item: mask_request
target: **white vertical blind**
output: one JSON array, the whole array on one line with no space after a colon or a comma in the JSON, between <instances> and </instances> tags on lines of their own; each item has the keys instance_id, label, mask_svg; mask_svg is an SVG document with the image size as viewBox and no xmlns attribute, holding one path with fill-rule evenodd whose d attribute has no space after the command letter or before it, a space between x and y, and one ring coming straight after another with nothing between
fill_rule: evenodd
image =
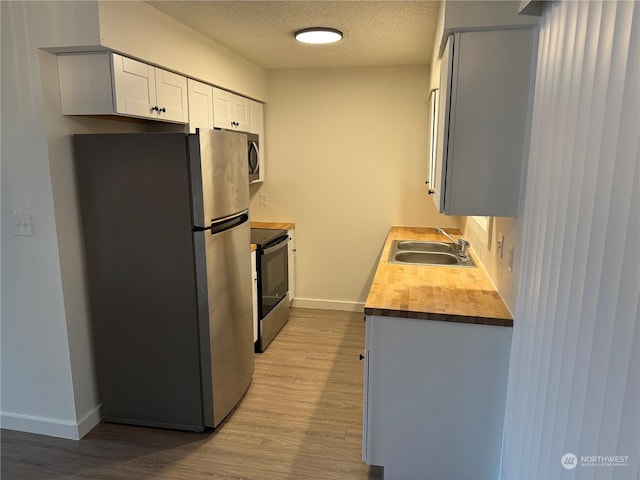
<instances>
[{"instance_id":1,"label":"white vertical blind","mask_svg":"<svg viewBox=\"0 0 640 480\"><path fill-rule=\"evenodd\" d=\"M640 179L640 2L626 1L585 2L563 1L549 4L541 18L530 151L523 219L523 259L511 357L501 479L637 479L640 474ZM585 465L582 456L628 456L626 466ZM577 467L565 470L559 461L566 452L577 456Z\"/></svg>"}]
</instances>

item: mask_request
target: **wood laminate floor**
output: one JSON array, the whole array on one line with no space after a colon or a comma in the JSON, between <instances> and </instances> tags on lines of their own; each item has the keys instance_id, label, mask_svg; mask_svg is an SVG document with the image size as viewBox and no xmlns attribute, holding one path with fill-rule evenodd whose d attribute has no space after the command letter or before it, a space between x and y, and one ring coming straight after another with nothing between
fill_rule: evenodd
<instances>
[{"instance_id":1,"label":"wood laminate floor","mask_svg":"<svg viewBox=\"0 0 640 480\"><path fill-rule=\"evenodd\" d=\"M382 478L381 468L364 465L361 458L363 366L358 357L364 347L364 329L363 314L293 308L290 320L264 354L257 355L254 379L245 397L230 418L214 432L194 433L102 423L79 441L74 441L4 430L0 439L2 480L73 479L302 479L370 480Z\"/></svg>"}]
</instances>

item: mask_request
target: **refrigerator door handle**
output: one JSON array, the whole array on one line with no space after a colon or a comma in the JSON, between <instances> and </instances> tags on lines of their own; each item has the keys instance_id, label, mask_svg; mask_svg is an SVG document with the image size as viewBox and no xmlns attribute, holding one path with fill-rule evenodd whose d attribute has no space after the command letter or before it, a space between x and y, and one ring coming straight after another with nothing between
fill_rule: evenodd
<instances>
[{"instance_id":1,"label":"refrigerator door handle","mask_svg":"<svg viewBox=\"0 0 640 480\"><path fill-rule=\"evenodd\" d=\"M213 222L212 222L211 226L207 228L211 233L213 235L221 233L225 231L236 227L248 221L249 217L248 212L244 211L242 213Z\"/></svg>"}]
</instances>

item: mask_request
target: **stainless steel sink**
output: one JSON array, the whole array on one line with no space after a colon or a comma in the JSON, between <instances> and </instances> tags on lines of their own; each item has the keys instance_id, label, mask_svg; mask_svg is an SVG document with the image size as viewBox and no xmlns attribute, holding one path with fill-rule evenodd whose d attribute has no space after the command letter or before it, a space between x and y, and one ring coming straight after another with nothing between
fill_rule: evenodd
<instances>
[{"instance_id":1,"label":"stainless steel sink","mask_svg":"<svg viewBox=\"0 0 640 480\"><path fill-rule=\"evenodd\" d=\"M440 265L462 267L477 267L471 258L464 259L457 255L457 247L455 244L440 242L412 241L406 240L394 240L392 246L388 261L390 263L430 265Z\"/></svg>"},{"instance_id":2,"label":"stainless steel sink","mask_svg":"<svg viewBox=\"0 0 640 480\"><path fill-rule=\"evenodd\" d=\"M456 244L443 242L419 241L401 240L403 241L396 241L397 250L408 250L418 252L435 252L456 253L458 247Z\"/></svg>"}]
</instances>

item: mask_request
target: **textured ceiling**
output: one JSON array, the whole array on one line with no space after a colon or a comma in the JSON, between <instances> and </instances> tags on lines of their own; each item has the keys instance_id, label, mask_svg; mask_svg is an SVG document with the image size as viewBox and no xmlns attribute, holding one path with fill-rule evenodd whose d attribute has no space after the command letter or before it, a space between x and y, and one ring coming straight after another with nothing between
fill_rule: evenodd
<instances>
[{"instance_id":1,"label":"textured ceiling","mask_svg":"<svg viewBox=\"0 0 640 480\"><path fill-rule=\"evenodd\" d=\"M150 5L268 70L278 69L369 66L415 65L430 63L433 46L439 2L434 0L356 1L335 0L331 1L300 0L296 1L211 1L172 0L168 1L147 1ZM344 32L344 40L332 45L306 45L296 42L293 37L294 31L313 26L322 26L336 28Z\"/></svg>"}]
</instances>

